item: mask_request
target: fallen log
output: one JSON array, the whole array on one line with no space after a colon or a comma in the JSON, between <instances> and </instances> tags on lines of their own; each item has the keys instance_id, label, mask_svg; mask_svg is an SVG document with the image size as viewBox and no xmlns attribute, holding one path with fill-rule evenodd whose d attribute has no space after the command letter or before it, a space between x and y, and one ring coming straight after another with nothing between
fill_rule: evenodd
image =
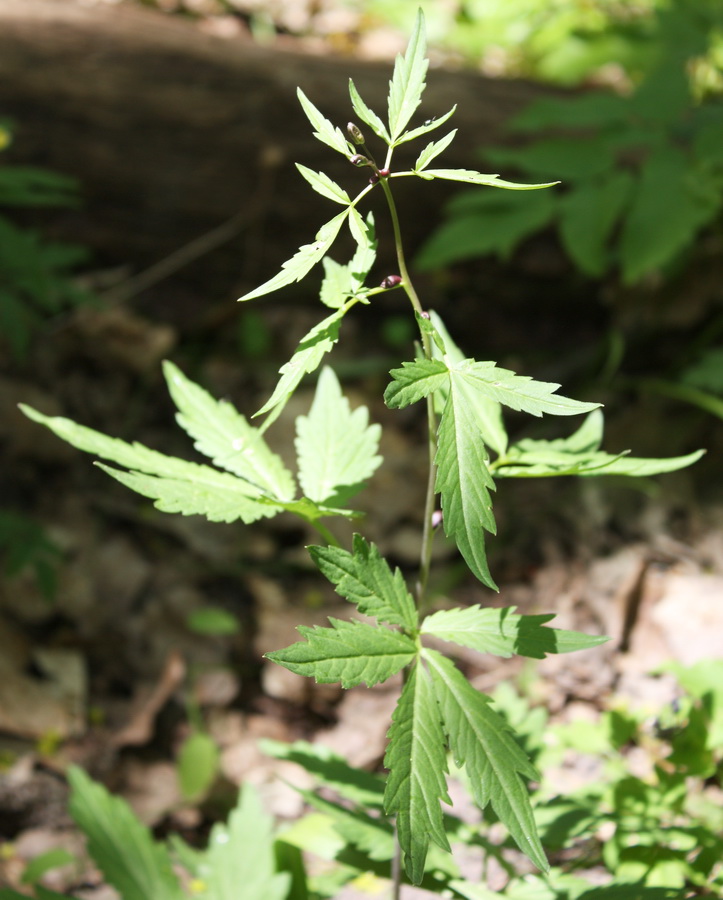
<instances>
[{"instance_id":1,"label":"fallen log","mask_svg":"<svg viewBox=\"0 0 723 900\"><path fill-rule=\"evenodd\" d=\"M295 97L298 84L329 118L343 127L352 113L346 85L351 76L369 105L384 110L391 65L263 47L242 39L227 40L200 32L191 23L131 5L85 7L72 0L0 0L0 116L10 117L17 125L9 159L39 165L78 177L83 185L84 208L61 216L55 227L61 237L89 244L102 262L142 268L229 221L234 238L193 266L192 276L213 291L231 279L240 291L267 277L332 214L328 203L310 191L291 164L296 161L324 171L353 191L368 176L316 141ZM430 71L420 120L459 105L454 121L459 137L445 154L445 165L476 167L475 149L496 140L506 119L549 90L526 82L489 79L468 71ZM407 240L413 248L429 231L450 188L404 182L399 197Z\"/></svg>"}]
</instances>

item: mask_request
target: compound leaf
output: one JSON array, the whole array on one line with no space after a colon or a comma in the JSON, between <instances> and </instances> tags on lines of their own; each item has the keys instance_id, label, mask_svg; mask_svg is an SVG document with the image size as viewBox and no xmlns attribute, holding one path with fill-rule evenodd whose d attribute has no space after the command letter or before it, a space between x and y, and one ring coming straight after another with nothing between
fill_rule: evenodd
<instances>
[{"instance_id":1,"label":"compound leaf","mask_svg":"<svg viewBox=\"0 0 723 900\"><path fill-rule=\"evenodd\" d=\"M313 627L299 626L298 630L307 640L293 644L282 650L266 653L267 657L293 672L314 678L319 683L331 683L340 682L344 689L365 683L370 687L386 680L410 663L417 653L416 642L402 633L360 622L350 622L329 618L331 628L317 626Z\"/></svg>"},{"instance_id":2,"label":"compound leaf","mask_svg":"<svg viewBox=\"0 0 723 900\"><path fill-rule=\"evenodd\" d=\"M316 130L313 135L326 145L348 157L352 155L354 151L350 147L342 131L325 118L312 102L306 96L301 89L297 87L297 97L309 121Z\"/></svg>"},{"instance_id":3,"label":"compound leaf","mask_svg":"<svg viewBox=\"0 0 723 900\"><path fill-rule=\"evenodd\" d=\"M453 379L438 430L438 443L435 461L438 468L435 488L442 496L443 521L445 534L452 538L475 576L491 588L497 589L489 571L484 545L483 527L494 534L496 528L489 491L495 487L487 465L487 455L481 434L471 389L462 379Z\"/></svg>"},{"instance_id":4,"label":"compound leaf","mask_svg":"<svg viewBox=\"0 0 723 900\"><path fill-rule=\"evenodd\" d=\"M178 409L176 421L195 441L194 446L198 451L211 458L216 465L241 477L271 496L283 500L290 500L295 494L294 479L279 456L271 451L259 430L249 425L246 419L227 401L214 399L203 389L185 377L175 365L167 361L162 364L169 391Z\"/></svg>"},{"instance_id":5,"label":"compound leaf","mask_svg":"<svg viewBox=\"0 0 723 900\"><path fill-rule=\"evenodd\" d=\"M540 659L544 658L546 653L562 653L591 648L607 641L607 637L588 635L577 632L550 628L544 624L552 619L555 615L517 615L514 607L503 608L482 608L475 605L470 607L439 611L427 617L422 624L421 633L431 635L483 653L488 653L507 658L515 654Z\"/></svg>"},{"instance_id":6,"label":"compound leaf","mask_svg":"<svg viewBox=\"0 0 723 900\"><path fill-rule=\"evenodd\" d=\"M256 900L286 900L290 884L290 873L276 873L273 833L273 820L267 813L257 793L251 785L245 785L241 793L237 807L231 812L227 824L217 822L211 830L208 847L204 855L204 882L209 893L209 900L236 900L239 896L239 886L243 885L243 894Z\"/></svg>"},{"instance_id":7,"label":"compound leaf","mask_svg":"<svg viewBox=\"0 0 723 900\"><path fill-rule=\"evenodd\" d=\"M368 425L368 410L363 406L351 411L348 400L343 396L338 380L332 369L325 367L320 375L313 403L308 416L299 416L296 421L296 445L299 467L299 478L305 495L315 502L343 502L359 490L363 482L371 476L381 462L381 457L376 454L381 430L379 424Z\"/></svg>"},{"instance_id":8,"label":"compound leaf","mask_svg":"<svg viewBox=\"0 0 723 900\"><path fill-rule=\"evenodd\" d=\"M396 141L400 136L419 105L425 85L424 81L429 63L425 57L426 43L423 12L419 9L417 15L414 28L404 56L399 54L396 59L392 78L390 84L388 100L389 130L392 141Z\"/></svg>"},{"instance_id":9,"label":"compound leaf","mask_svg":"<svg viewBox=\"0 0 723 900\"><path fill-rule=\"evenodd\" d=\"M449 378L449 370L445 363L437 359L418 359L412 362L403 362L401 368L390 370L393 380L388 386L384 394L384 401L389 408L403 408L427 396L430 392L442 390L448 386Z\"/></svg>"},{"instance_id":10,"label":"compound leaf","mask_svg":"<svg viewBox=\"0 0 723 900\"><path fill-rule=\"evenodd\" d=\"M392 725L388 734L389 742L384 761L389 773L385 793L385 809L388 815L396 813L397 835L405 857L407 873L414 884L419 884L423 877L430 839L443 849L452 852L444 829L440 800L450 803L445 780L446 765L446 743L429 673L417 664L411 670L392 718Z\"/></svg>"},{"instance_id":11,"label":"compound leaf","mask_svg":"<svg viewBox=\"0 0 723 900\"><path fill-rule=\"evenodd\" d=\"M24 413L33 420L45 425L61 438L76 448L114 462L132 471L124 472L102 466L107 473L137 492L158 500L158 508L163 510L205 515L213 521L233 521L239 519L248 524L262 517L275 515L280 509L261 495L258 489L247 481L207 466L165 455L137 443L130 444L107 436L62 417L47 417L26 406L20 406Z\"/></svg>"},{"instance_id":12,"label":"compound leaf","mask_svg":"<svg viewBox=\"0 0 723 900\"><path fill-rule=\"evenodd\" d=\"M281 377L277 384L271 397L253 416L258 416L269 412L279 405L284 405L305 375L317 369L326 353L330 352L338 340L341 321L347 309L339 309L312 328L301 340L290 361L284 364L280 370Z\"/></svg>"},{"instance_id":13,"label":"compound leaf","mask_svg":"<svg viewBox=\"0 0 723 900\"><path fill-rule=\"evenodd\" d=\"M326 254L336 238L343 223L348 218L350 206L335 217L321 226L313 243L302 246L292 258L283 263L280 272L257 288L241 297L238 301L245 301L256 298L275 291L294 282L301 280Z\"/></svg>"},{"instance_id":14,"label":"compound leaf","mask_svg":"<svg viewBox=\"0 0 723 900\"><path fill-rule=\"evenodd\" d=\"M527 757L516 742L507 724L489 705L489 698L474 689L452 662L433 650L424 650L423 655L429 667L436 697L455 763L466 768L475 801L482 809L489 803L521 850L542 870L549 871L549 866L538 836L532 809L524 779L536 780L538 775Z\"/></svg>"},{"instance_id":15,"label":"compound leaf","mask_svg":"<svg viewBox=\"0 0 723 900\"><path fill-rule=\"evenodd\" d=\"M426 121L422 125L403 133L396 142L397 145L413 140L426 134L438 128L449 120L456 110L456 104L446 113L439 117L434 117Z\"/></svg>"},{"instance_id":16,"label":"compound leaf","mask_svg":"<svg viewBox=\"0 0 723 900\"><path fill-rule=\"evenodd\" d=\"M336 547L310 546L309 552L314 562L327 579L335 586L337 593L356 604L359 611L366 615L375 617L380 621L413 629L418 625L418 618L414 601L407 589L399 569L392 570L386 560L381 557L376 546L367 542L361 535L355 534L353 540L353 554Z\"/></svg>"},{"instance_id":17,"label":"compound leaf","mask_svg":"<svg viewBox=\"0 0 723 900\"><path fill-rule=\"evenodd\" d=\"M109 882L125 900L182 900L185 896L172 869L170 857L165 847L154 841L148 828L140 823L123 798L113 796L102 786L93 782L80 768L72 767L67 773L72 792L69 807L70 814L86 836L88 851Z\"/></svg>"},{"instance_id":18,"label":"compound leaf","mask_svg":"<svg viewBox=\"0 0 723 900\"><path fill-rule=\"evenodd\" d=\"M472 389L497 402L516 410L523 411L538 417L545 413L557 415L575 415L599 408L601 404L582 402L554 394L561 385L537 381L528 376L520 376L509 370L496 367L493 362L479 362L472 360L465 360L450 369L450 376L453 384L464 382Z\"/></svg>"}]
</instances>

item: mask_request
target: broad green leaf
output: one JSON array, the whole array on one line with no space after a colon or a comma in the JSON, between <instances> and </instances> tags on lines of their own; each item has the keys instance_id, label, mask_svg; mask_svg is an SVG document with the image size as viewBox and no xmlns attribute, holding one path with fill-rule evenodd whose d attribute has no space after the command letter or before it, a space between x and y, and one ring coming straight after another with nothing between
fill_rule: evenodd
<instances>
[{"instance_id":1,"label":"broad green leaf","mask_svg":"<svg viewBox=\"0 0 723 900\"><path fill-rule=\"evenodd\" d=\"M352 766L342 757L324 745L300 740L291 743L262 739L259 743L259 747L264 754L298 764L315 777L321 785L331 788L341 796L356 803L377 808L382 807L385 784L381 777L365 770Z\"/></svg>"},{"instance_id":2,"label":"broad green leaf","mask_svg":"<svg viewBox=\"0 0 723 900\"><path fill-rule=\"evenodd\" d=\"M410 663L418 652L415 642L404 634L381 627L359 622L350 622L329 618L332 628L299 626L298 631L308 640L294 644L282 650L267 653L266 657L278 663L293 672L314 678L317 683L329 683L340 682L343 688L348 688L364 683L370 686L385 681Z\"/></svg>"},{"instance_id":3,"label":"broad green leaf","mask_svg":"<svg viewBox=\"0 0 723 900\"><path fill-rule=\"evenodd\" d=\"M508 439L502 416L502 404L478 394L474 399L474 403L478 422L484 443L500 455L504 454L507 448ZM466 357L452 339L442 320L435 311L430 311L430 320L441 338L444 345L446 360L454 365L460 362ZM447 388L443 388L435 396L435 411L441 416L448 394ZM433 346L433 356L437 359L443 358L438 348Z\"/></svg>"},{"instance_id":4,"label":"broad green leaf","mask_svg":"<svg viewBox=\"0 0 723 900\"><path fill-rule=\"evenodd\" d=\"M601 276L610 265L609 240L631 193L633 181L631 175L623 170L608 174L603 180L585 180L560 199L560 215L559 230L563 245L572 259L583 273L596 277Z\"/></svg>"},{"instance_id":5,"label":"broad green leaf","mask_svg":"<svg viewBox=\"0 0 723 900\"><path fill-rule=\"evenodd\" d=\"M438 141L428 144L420 154L415 163L413 168L415 172L419 172L427 167L430 162L443 152L449 146L456 136L457 130L456 128Z\"/></svg>"},{"instance_id":6,"label":"broad green leaf","mask_svg":"<svg viewBox=\"0 0 723 900\"><path fill-rule=\"evenodd\" d=\"M495 487L487 465L487 454L481 435L471 388L462 379L454 379L451 385L438 430L438 443L435 461L438 468L435 489L442 495L443 522L445 534L452 538L475 576L491 588L497 589L490 573L485 553L483 528L493 533L496 529L489 492Z\"/></svg>"},{"instance_id":7,"label":"broad green leaf","mask_svg":"<svg viewBox=\"0 0 723 900\"><path fill-rule=\"evenodd\" d=\"M565 653L593 647L605 642L610 638L547 627L545 623L554 618L554 614L536 615L517 615L514 607L500 608L482 608L475 606L440 611L425 618L422 624L421 633L431 635L483 653L488 653L507 658L517 655L540 659L544 658L546 653Z\"/></svg>"},{"instance_id":8,"label":"broad green leaf","mask_svg":"<svg viewBox=\"0 0 723 900\"><path fill-rule=\"evenodd\" d=\"M351 285L351 274L347 265L341 265L327 255L322 261L325 274L320 289L320 300L326 306L333 309L340 309L345 303L352 290Z\"/></svg>"},{"instance_id":9,"label":"broad green leaf","mask_svg":"<svg viewBox=\"0 0 723 900\"><path fill-rule=\"evenodd\" d=\"M368 425L368 410L363 406L351 411L349 401L343 395L338 381L332 369L325 366L320 375L313 403L308 416L299 416L296 421L296 449L298 458L300 483L306 496L317 502L342 503L359 490L365 480L373 474L382 461L377 452L381 428L376 424Z\"/></svg>"},{"instance_id":10,"label":"broad green leaf","mask_svg":"<svg viewBox=\"0 0 723 900\"><path fill-rule=\"evenodd\" d=\"M606 133L593 138L589 134L578 138L568 135L535 141L525 146L503 146L488 149L484 155L497 167L505 166L516 171L523 171L534 177L561 179L567 183L571 181L589 182L613 169L616 164L616 146Z\"/></svg>"},{"instance_id":11,"label":"broad green leaf","mask_svg":"<svg viewBox=\"0 0 723 900\"><path fill-rule=\"evenodd\" d=\"M253 416L258 416L269 412L279 405L285 404L305 375L317 369L326 353L330 352L338 340L341 321L347 309L339 309L312 328L301 340L291 360L283 365L280 370L281 377L270 399Z\"/></svg>"},{"instance_id":12,"label":"broad green leaf","mask_svg":"<svg viewBox=\"0 0 723 900\"><path fill-rule=\"evenodd\" d=\"M388 815L396 814L397 836L405 856L406 869L412 883L419 884L423 877L430 840L446 851L452 852L444 829L440 800L451 804L446 785L446 742L429 674L422 666L416 665L411 670L392 718L392 725L388 734L389 742L383 765L389 770L385 794L385 809Z\"/></svg>"},{"instance_id":13,"label":"broad green leaf","mask_svg":"<svg viewBox=\"0 0 723 900\"><path fill-rule=\"evenodd\" d=\"M79 449L133 470L127 473L101 466L110 475L143 495L159 500L158 508L163 510L206 515L213 521L232 521L240 519L247 524L265 516L273 516L278 510L262 501L258 489L246 481L204 465L193 463L154 451L138 443L130 444L122 440L111 438L62 417L47 417L26 406L20 406L24 413L33 420L45 425L62 439Z\"/></svg>"},{"instance_id":14,"label":"broad green leaf","mask_svg":"<svg viewBox=\"0 0 723 900\"><path fill-rule=\"evenodd\" d=\"M163 365L169 391L179 411L176 416L177 423L195 440L194 446L198 451L211 458L216 465L241 477L272 497L284 500L293 498L295 491L294 480L279 456L271 451L259 430L249 425L246 419L229 402L216 400L199 386L187 379L175 365L167 361Z\"/></svg>"},{"instance_id":15,"label":"broad green leaf","mask_svg":"<svg viewBox=\"0 0 723 900\"><path fill-rule=\"evenodd\" d=\"M364 102L351 79L349 81L349 92L353 108L361 120L363 122L371 128L374 133L388 144L391 144L391 138L386 127L378 115L371 110Z\"/></svg>"},{"instance_id":16,"label":"broad green leaf","mask_svg":"<svg viewBox=\"0 0 723 900\"><path fill-rule=\"evenodd\" d=\"M343 223L348 218L350 206L322 226L316 234L316 240L311 244L303 245L292 258L282 264L282 269L278 274L257 288L241 297L238 301L245 301L256 298L275 291L294 282L301 280L326 254L336 238Z\"/></svg>"},{"instance_id":17,"label":"broad green leaf","mask_svg":"<svg viewBox=\"0 0 723 900\"><path fill-rule=\"evenodd\" d=\"M163 512L206 516L210 521L228 523L239 520L248 525L264 517L272 517L286 507L282 502L264 500L247 482L208 467L187 463L188 469L182 477L149 475L139 472L124 472L97 462L98 467L133 491L154 500L154 506Z\"/></svg>"},{"instance_id":18,"label":"broad green leaf","mask_svg":"<svg viewBox=\"0 0 723 900\"><path fill-rule=\"evenodd\" d=\"M376 258L377 241L376 240L373 215L369 213L359 233L361 240L350 262L343 266L327 256L322 261L325 273L320 292L321 302L330 307L337 309L343 306L347 299L361 291L365 280Z\"/></svg>"},{"instance_id":19,"label":"broad green leaf","mask_svg":"<svg viewBox=\"0 0 723 900\"><path fill-rule=\"evenodd\" d=\"M457 107L456 104L448 112L439 117L434 117L428 120L420 126L403 133L395 143L396 146L416 139L438 128L447 122L455 112Z\"/></svg>"},{"instance_id":20,"label":"broad green leaf","mask_svg":"<svg viewBox=\"0 0 723 900\"><path fill-rule=\"evenodd\" d=\"M477 258L491 252L506 260L520 242L557 218L559 198L552 191L537 191L525 194L513 191L464 191L451 200L447 208L447 221L436 229L416 257L415 264L425 269L433 269L469 258Z\"/></svg>"},{"instance_id":21,"label":"broad green leaf","mask_svg":"<svg viewBox=\"0 0 723 900\"><path fill-rule=\"evenodd\" d=\"M141 824L124 800L110 795L100 784L94 783L80 768L72 767L68 772L71 793L69 808L71 816L86 836L88 851L108 882L127 900L183 900L185 896L172 869L167 849L154 841L148 828Z\"/></svg>"},{"instance_id":22,"label":"broad green leaf","mask_svg":"<svg viewBox=\"0 0 723 900\"><path fill-rule=\"evenodd\" d=\"M297 169L315 191L326 198L343 205L347 205L351 204L351 199L346 191L332 180L329 176L322 172L316 172L296 162Z\"/></svg>"},{"instance_id":23,"label":"broad green leaf","mask_svg":"<svg viewBox=\"0 0 723 900\"><path fill-rule=\"evenodd\" d=\"M505 721L489 706L489 698L476 691L450 660L433 650L423 650L423 656L428 664L448 740L456 765L465 766L475 801L483 809L489 803L521 850L540 869L547 871L549 866L537 834L533 813L524 779L537 780L539 775L517 743Z\"/></svg>"},{"instance_id":24,"label":"broad green leaf","mask_svg":"<svg viewBox=\"0 0 723 900\"><path fill-rule=\"evenodd\" d=\"M417 174L426 180L441 179L514 190L524 191L552 187L560 182L551 182L532 184L517 183L505 181L495 174L484 174L473 170L457 169L425 169Z\"/></svg>"},{"instance_id":25,"label":"broad green leaf","mask_svg":"<svg viewBox=\"0 0 723 900\"><path fill-rule=\"evenodd\" d=\"M556 415L575 415L599 408L601 404L577 401L563 396L555 395L559 384L536 381L529 376L520 376L509 370L496 367L493 362L479 362L472 360L465 360L450 368L450 377L453 384L464 382L473 390L497 402L516 410L523 411L535 416L540 416L544 413Z\"/></svg>"},{"instance_id":26,"label":"broad green leaf","mask_svg":"<svg viewBox=\"0 0 723 900\"><path fill-rule=\"evenodd\" d=\"M341 130L324 117L311 101L307 98L301 89L297 87L297 97L309 121L316 130L313 135L333 149L349 158L355 151L350 148L349 144Z\"/></svg>"},{"instance_id":27,"label":"broad green leaf","mask_svg":"<svg viewBox=\"0 0 723 900\"><path fill-rule=\"evenodd\" d=\"M406 587L401 573L398 568L393 571L385 559L381 557L376 546L367 542L361 535L355 534L353 540L353 553L334 547L310 546L308 550L314 562L327 579L335 586L337 593L356 604L361 613L374 617L380 621L413 629L417 627L418 617L414 601Z\"/></svg>"},{"instance_id":28,"label":"broad green leaf","mask_svg":"<svg viewBox=\"0 0 723 900\"><path fill-rule=\"evenodd\" d=\"M192 801L201 799L211 786L216 777L219 767L220 754L218 744L211 736L203 732L195 731L186 738L180 747L177 760L177 766L179 785L184 799Z\"/></svg>"},{"instance_id":29,"label":"broad green leaf","mask_svg":"<svg viewBox=\"0 0 723 900\"><path fill-rule=\"evenodd\" d=\"M244 785L239 803L229 816L228 824L217 823L211 831L208 848L206 852L207 873L205 879L208 890L208 900L238 900L240 895L259 900L285 900L289 893L290 874L276 872L272 818L266 811L257 793L251 785Z\"/></svg>"},{"instance_id":30,"label":"broad green leaf","mask_svg":"<svg viewBox=\"0 0 723 900\"><path fill-rule=\"evenodd\" d=\"M386 867L376 867L388 877L389 872L388 861L393 858L395 850L393 826L383 817L373 816L361 809L351 809L323 798L311 791L298 791L309 805L327 815L333 820L336 832L349 844L365 853L367 865L363 869L375 868L369 866L369 861L387 863Z\"/></svg>"},{"instance_id":31,"label":"broad green leaf","mask_svg":"<svg viewBox=\"0 0 723 900\"><path fill-rule=\"evenodd\" d=\"M713 217L719 208L719 200L715 196L694 190L690 177L688 160L682 151L668 144L650 156L646 161L633 195L620 237L619 251L624 283L630 284L638 281L641 277L665 264L692 242L699 229Z\"/></svg>"},{"instance_id":32,"label":"broad green leaf","mask_svg":"<svg viewBox=\"0 0 723 900\"><path fill-rule=\"evenodd\" d=\"M286 503L278 503L279 507L300 517L311 523L314 523L322 518L333 516L342 516L351 519L360 518L363 514L353 510L341 508L320 503L316 503L307 497L299 498L301 499Z\"/></svg>"},{"instance_id":33,"label":"broad green leaf","mask_svg":"<svg viewBox=\"0 0 723 900\"><path fill-rule=\"evenodd\" d=\"M414 28L404 56L399 54L396 59L392 78L390 82L388 101L389 130L392 141L400 137L420 102L425 85L424 81L429 63L425 57L426 43L423 12L419 9L417 15Z\"/></svg>"},{"instance_id":34,"label":"broad green leaf","mask_svg":"<svg viewBox=\"0 0 723 900\"><path fill-rule=\"evenodd\" d=\"M393 380L386 389L384 395L384 401L389 408L403 408L426 397L430 392L443 390L449 383L449 371L447 365L440 360L418 359L412 362L402 362L402 368L390 370Z\"/></svg>"}]
</instances>

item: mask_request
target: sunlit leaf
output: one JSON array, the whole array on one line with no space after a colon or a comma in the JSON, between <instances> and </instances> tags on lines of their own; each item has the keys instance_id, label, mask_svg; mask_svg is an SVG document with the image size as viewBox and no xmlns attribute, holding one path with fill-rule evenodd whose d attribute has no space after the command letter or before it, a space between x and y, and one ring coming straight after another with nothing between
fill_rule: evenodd
<instances>
[{"instance_id":1,"label":"sunlit leaf","mask_svg":"<svg viewBox=\"0 0 723 900\"><path fill-rule=\"evenodd\" d=\"M391 138L386 127L378 115L371 110L362 99L351 78L349 81L349 92L353 108L363 123L367 124L377 136L383 139L387 144L391 143Z\"/></svg>"},{"instance_id":2,"label":"sunlit leaf","mask_svg":"<svg viewBox=\"0 0 723 900\"><path fill-rule=\"evenodd\" d=\"M296 167L305 179L312 187L315 191L326 198L343 205L348 205L352 202L348 193L323 172L316 172L296 162Z\"/></svg>"},{"instance_id":3,"label":"sunlit leaf","mask_svg":"<svg viewBox=\"0 0 723 900\"><path fill-rule=\"evenodd\" d=\"M392 718L392 725L388 734L389 742L384 761L389 773L385 794L385 807L387 814L395 814L398 839L405 856L407 873L414 884L419 884L423 877L430 840L446 851L452 852L444 829L440 801L451 803L446 786L446 744L438 707L428 673L421 665L412 668Z\"/></svg>"},{"instance_id":4,"label":"sunlit leaf","mask_svg":"<svg viewBox=\"0 0 723 900\"><path fill-rule=\"evenodd\" d=\"M306 640L293 644L282 650L267 653L266 657L294 672L314 679L319 683L341 682L342 687L347 688L365 683L369 686L385 681L398 672L413 660L417 652L416 644L412 639L399 632L360 622L348 622L330 618L331 628L298 626L298 630Z\"/></svg>"},{"instance_id":5,"label":"sunlit leaf","mask_svg":"<svg viewBox=\"0 0 723 900\"><path fill-rule=\"evenodd\" d=\"M401 368L390 370L393 380L386 389L384 395L384 401L389 408L403 408L427 396L430 392L442 390L448 386L449 380L449 371L447 365L440 360L418 359L412 362L403 362Z\"/></svg>"},{"instance_id":6,"label":"sunlit leaf","mask_svg":"<svg viewBox=\"0 0 723 900\"><path fill-rule=\"evenodd\" d=\"M417 14L414 28L404 55L399 54L396 59L392 78L390 82L388 101L389 127L390 136L393 141L400 137L420 102L425 85L424 81L429 63L425 57L426 45L424 18L420 8Z\"/></svg>"},{"instance_id":7,"label":"sunlit leaf","mask_svg":"<svg viewBox=\"0 0 723 900\"><path fill-rule=\"evenodd\" d=\"M451 143L454 139L457 133L456 128L444 137L437 141L429 144L425 148L420 154L413 167L415 172L419 172L428 166L430 162L443 152Z\"/></svg>"},{"instance_id":8,"label":"sunlit leaf","mask_svg":"<svg viewBox=\"0 0 723 900\"><path fill-rule=\"evenodd\" d=\"M314 136L331 148L348 157L352 155L354 151L350 147L342 131L323 116L313 103L309 100L301 89L297 87L297 96L307 117L315 129Z\"/></svg>"},{"instance_id":9,"label":"sunlit leaf","mask_svg":"<svg viewBox=\"0 0 723 900\"><path fill-rule=\"evenodd\" d=\"M521 850L540 869L547 871L549 866L538 837L525 779L538 780L538 774L513 737L507 723L489 706L489 698L475 690L452 662L433 650L424 650L423 655L428 664L434 687L434 693L441 710L444 727L456 765L465 766L475 801L483 809L489 803Z\"/></svg>"},{"instance_id":10,"label":"sunlit leaf","mask_svg":"<svg viewBox=\"0 0 723 900\"><path fill-rule=\"evenodd\" d=\"M535 190L554 186L557 182L552 182L532 184L509 182L502 179L497 175L480 173L474 170L456 169L425 169L417 174L426 180L441 179L494 187L520 191Z\"/></svg>"}]
</instances>

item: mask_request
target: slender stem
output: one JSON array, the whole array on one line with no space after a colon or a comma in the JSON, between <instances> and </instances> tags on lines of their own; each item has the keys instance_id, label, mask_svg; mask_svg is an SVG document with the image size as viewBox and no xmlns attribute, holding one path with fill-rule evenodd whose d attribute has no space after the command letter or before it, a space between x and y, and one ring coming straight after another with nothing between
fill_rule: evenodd
<instances>
[{"instance_id":1,"label":"slender stem","mask_svg":"<svg viewBox=\"0 0 723 900\"><path fill-rule=\"evenodd\" d=\"M339 541L329 529L318 520L309 522L312 526L324 539L330 546L336 547L340 547L341 545Z\"/></svg>"},{"instance_id":2,"label":"slender stem","mask_svg":"<svg viewBox=\"0 0 723 900\"><path fill-rule=\"evenodd\" d=\"M401 896L402 880L402 857L401 846L398 839L396 821L394 824L394 834L395 850L391 865L392 885L392 891L391 900L400 900Z\"/></svg>"}]
</instances>

